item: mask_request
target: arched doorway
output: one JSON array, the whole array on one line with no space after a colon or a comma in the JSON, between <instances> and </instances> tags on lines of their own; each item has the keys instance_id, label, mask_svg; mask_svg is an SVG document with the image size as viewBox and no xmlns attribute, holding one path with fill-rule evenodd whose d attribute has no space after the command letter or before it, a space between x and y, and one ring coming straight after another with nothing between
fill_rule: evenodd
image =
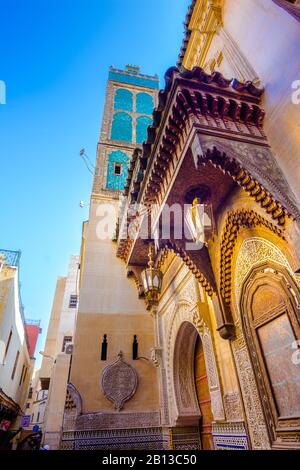
<instances>
[{"instance_id":1,"label":"arched doorway","mask_svg":"<svg viewBox=\"0 0 300 470\"><path fill-rule=\"evenodd\" d=\"M211 401L203 344L198 331L192 323L186 321L181 324L175 342L173 375L177 411L176 426L180 427L197 426L201 443L200 447L204 450L209 450L213 449L212 426L213 416L211 406Z\"/></svg>"},{"instance_id":2,"label":"arched doorway","mask_svg":"<svg viewBox=\"0 0 300 470\"><path fill-rule=\"evenodd\" d=\"M194 361L194 377L198 402L201 414L199 429L201 441L201 446L203 450L213 450L212 427L212 423L213 419L211 407L211 399L209 389L209 387L204 355L203 344L199 335L198 335L195 346Z\"/></svg>"},{"instance_id":3,"label":"arched doorway","mask_svg":"<svg viewBox=\"0 0 300 470\"><path fill-rule=\"evenodd\" d=\"M300 337L299 298L299 290L287 269L269 262L254 269L244 283L241 298L241 305L242 321L246 340L253 366L271 443L276 448L300 448L300 371L299 366L293 362L293 353Z\"/></svg>"}]
</instances>

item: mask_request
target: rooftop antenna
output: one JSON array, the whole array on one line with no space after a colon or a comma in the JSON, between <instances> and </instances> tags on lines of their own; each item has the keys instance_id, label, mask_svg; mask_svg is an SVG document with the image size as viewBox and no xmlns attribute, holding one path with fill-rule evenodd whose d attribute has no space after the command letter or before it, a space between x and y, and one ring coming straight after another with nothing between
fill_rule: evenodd
<instances>
[{"instance_id":1,"label":"rooftop antenna","mask_svg":"<svg viewBox=\"0 0 300 470\"><path fill-rule=\"evenodd\" d=\"M90 159L86 153L84 148L82 148L79 153L80 157L82 157L83 160L89 172L93 175L94 175L95 169L95 167L92 163Z\"/></svg>"}]
</instances>

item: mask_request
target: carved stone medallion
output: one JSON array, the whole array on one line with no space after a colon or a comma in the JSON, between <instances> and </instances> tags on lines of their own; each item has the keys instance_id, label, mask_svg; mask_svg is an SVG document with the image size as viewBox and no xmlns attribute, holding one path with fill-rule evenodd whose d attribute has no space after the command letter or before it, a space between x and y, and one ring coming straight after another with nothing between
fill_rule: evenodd
<instances>
[{"instance_id":1,"label":"carved stone medallion","mask_svg":"<svg viewBox=\"0 0 300 470\"><path fill-rule=\"evenodd\" d=\"M104 395L114 404L115 408L119 411L122 409L125 402L132 398L136 391L138 383L138 377L135 369L130 365L124 362L121 350L118 355L118 359L104 369L102 375L102 387Z\"/></svg>"}]
</instances>

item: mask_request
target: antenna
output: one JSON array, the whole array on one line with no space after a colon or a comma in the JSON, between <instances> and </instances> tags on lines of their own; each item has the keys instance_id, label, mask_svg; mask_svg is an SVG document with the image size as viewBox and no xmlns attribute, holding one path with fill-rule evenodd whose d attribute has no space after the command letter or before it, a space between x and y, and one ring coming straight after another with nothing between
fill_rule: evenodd
<instances>
[{"instance_id":1,"label":"antenna","mask_svg":"<svg viewBox=\"0 0 300 470\"><path fill-rule=\"evenodd\" d=\"M80 157L82 157L83 160L89 172L93 175L94 175L95 169L95 167L86 153L84 148L82 148L79 153Z\"/></svg>"}]
</instances>

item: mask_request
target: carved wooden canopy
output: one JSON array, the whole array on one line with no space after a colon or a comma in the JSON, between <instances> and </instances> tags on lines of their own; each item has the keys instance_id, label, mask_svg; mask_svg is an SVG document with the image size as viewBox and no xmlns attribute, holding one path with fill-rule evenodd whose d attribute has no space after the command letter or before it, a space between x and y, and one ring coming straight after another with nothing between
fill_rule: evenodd
<instances>
[{"instance_id":1,"label":"carved wooden canopy","mask_svg":"<svg viewBox=\"0 0 300 470\"><path fill-rule=\"evenodd\" d=\"M165 89L160 91L158 107L153 111L153 125L148 128L148 137L141 152L137 150L134 153L124 194L131 203L137 202L149 207L153 204L161 205L167 201L166 196L175 183L174 175L183 165L191 152L195 166L194 171L198 185L209 171L203 168L212 166L220 170L220 176L226 174L253 197L280 226L284 225L288 214L296 218L300 217L296 201L271 151L263 130L264 111L260 104L260 97L264 91L255 87L251 82L241 83L236 80L227 80L218 72L209 75L199 68L181 73L174 67L168 70L165 76L166 83ZM121 240L117 255L127 261L133 244L131 240ZM181 177L179 172L176 179Z\"/></svg>"},{"instance_id":2,"label":"carved wooden canopy","mask_svg":"<svg viewBox=\"0 0 300 470\"><path fill-rule=\"evenodd\" d=\"M126 213L127 204L139 204L160 220L162 208L176 203L181 205L185 204L185 195L193 188L206 185L210 190L210 201L214 213L220 212L226 199L236 187L241 187L265 212L267 219L272 221L272 225L284 228L288 218L300 219L300 213L294 196L272 153L263 129L263 124L265 113L261 105L263 90L259 89L251 82L242 83L236 80L228 80L218 71L210 75L197 67L190 71L180 72L175 66L166 71L165 80L165 88L159 92L158 106L153 113L153 123L148 129L147 139L142 148L134 152L124 193L126 198L123 204L124 215L119 232L118 249L117 253L128 265L141 266L145 265L147 260L147 247L139 235L142 228L137 220L134 236L126 236L126 228L135 218L134 213ZM188 253L180 241L174 240L171 235L169 240L160 239L160 248L171 248L184 259L188 259L189 266L210 295L217 290L208 253L203 249L197 255Z\"/></svg>"}]
</instances>

